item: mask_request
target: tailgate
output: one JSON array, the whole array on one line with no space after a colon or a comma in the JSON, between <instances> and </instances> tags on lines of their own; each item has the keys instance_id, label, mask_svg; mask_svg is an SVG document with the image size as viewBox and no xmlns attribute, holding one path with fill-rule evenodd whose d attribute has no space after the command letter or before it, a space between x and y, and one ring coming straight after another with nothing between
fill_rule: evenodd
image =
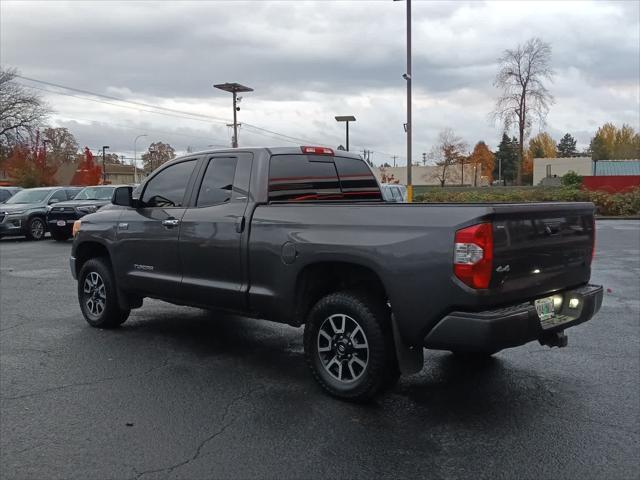
<instances>
[{"instance_id":1,"label":"tailgate","mask_svg":"<svg viewBox=\"0 0 640 480\"><path fill-rule=\"evenodd\" d=\"M589 279L595 233L594 228L594 206L590 203L549 203L545 204L494 205L493 229L494 245L493 273L490 288L504 292L521 293L529 297L539 296L554 291L586 283Z\"/></svg>"}]
</instances>

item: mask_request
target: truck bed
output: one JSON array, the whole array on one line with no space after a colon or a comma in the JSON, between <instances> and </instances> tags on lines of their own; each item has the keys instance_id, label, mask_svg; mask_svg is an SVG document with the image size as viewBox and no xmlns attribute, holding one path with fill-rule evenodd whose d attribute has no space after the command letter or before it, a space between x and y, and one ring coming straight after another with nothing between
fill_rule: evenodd
<instances>
[{"instance_id":1,"label":"truck bed","mask_svg":"<svg viewBox=\"0 0 640 480\"><path fill-rule=\"evenodd\" d=\"M444 315L457 310L477 311L534 299L570 287L586 284L590 276L591 255L594 238L592 203L579 202L460 204L399 204L377 203L273 203L256 206L251 219L249 239L249 307L294 324L298 321L292 308L296 282L302 271L319 262L354 263L372 271L382 280L403 338L414 343L425 336ZM494 271L489 289L475 290L465 285L454 276L452 263L455 231L480 222L492 222L495 241ZM294 251L292 260L283 259Z\"/></svg>"}]
</instances>

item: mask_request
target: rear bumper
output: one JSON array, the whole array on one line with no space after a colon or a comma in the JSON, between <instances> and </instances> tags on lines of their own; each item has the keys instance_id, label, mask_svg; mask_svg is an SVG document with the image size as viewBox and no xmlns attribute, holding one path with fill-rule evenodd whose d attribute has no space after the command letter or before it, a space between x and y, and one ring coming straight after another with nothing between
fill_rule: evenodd
<instances>
[{"instance_id":1,"label":"rear bumper","mask_svg":"<svg viewBox=\"0 0 640 480\"><path fill-rule=\"evenodd\" d=\"M423 343L426 348L470 352L493 352L527 343L561 331L589 320L598 312L602 304L603 292L602 286L586 285L579 288L561 292L563 299L562 307L555 317L542 326L534 305L530 302L504 308L479 312L453 312L441 319L425 338ZM578 299L578 308L570 308L568 301L573 298Z\"/></svg>"}]
</instances>

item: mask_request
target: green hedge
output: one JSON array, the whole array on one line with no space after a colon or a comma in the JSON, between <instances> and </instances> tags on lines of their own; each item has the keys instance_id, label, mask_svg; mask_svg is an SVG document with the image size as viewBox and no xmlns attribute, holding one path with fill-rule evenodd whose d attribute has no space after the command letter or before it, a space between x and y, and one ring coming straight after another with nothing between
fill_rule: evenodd
<instances>
[{"instance_id":1,"label":"green hedge","mask_svg":"<svg viewBox=\"0 0 640 480\"><path fill-rule=\"evenodd\" d=\"M590 191L569 187L516 187L452 188L444 187L425 190L416 195L415 201L420 202L447 203L524 202L569 201L591 201L597 206L597 214L607 216L629 216L640 215L640 187L625 193L612 194L602 191Z\"/></svg>"}]
</instances>

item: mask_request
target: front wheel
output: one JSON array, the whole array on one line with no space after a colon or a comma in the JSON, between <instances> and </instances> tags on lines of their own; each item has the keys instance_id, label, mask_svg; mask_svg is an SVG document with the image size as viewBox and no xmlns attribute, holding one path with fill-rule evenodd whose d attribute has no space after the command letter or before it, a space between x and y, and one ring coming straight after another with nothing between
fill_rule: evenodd
<instances>
[{"instance_id":1,"label":"front wheel","mask_svg":"<svg viewBox=\"0 0 640 480\"><path fill-rule=\"evenodd\" d=\"M315 378L323 388L336 397L356 401L365 401L370 399L383 389L391 387L397 380L399 375L393 342L389 316L383 304L378 303L362 294L349 292L339 292L328 295L320 300L312 309L305 324L304 341L305 356Z\"/></svg>"},{"instance_id":2,"label":"front wheel","mask_svg":"<svg viewBox=\"0 0 640 480\"><path fill-rule=\"evenodd\" d=\"M115 328L125 322L131 310L123 310L119 307L114 279L109 262L103 258L89 259L82 267L78 279L78 297L82 313L86 321L92 326L98 328Z\"/></svg>"},{"instance_id":3,"label":"front wheel","mask_svg":"<svg viewBox=\"0 0 640 480\"><path fill-rule=\"evenodd\" d=\"M44 238L46 229L44 220L40 217L33 217L28 220L26 227L26 236L28 240L41 240Z\"/></svg>"}]
</instances>

